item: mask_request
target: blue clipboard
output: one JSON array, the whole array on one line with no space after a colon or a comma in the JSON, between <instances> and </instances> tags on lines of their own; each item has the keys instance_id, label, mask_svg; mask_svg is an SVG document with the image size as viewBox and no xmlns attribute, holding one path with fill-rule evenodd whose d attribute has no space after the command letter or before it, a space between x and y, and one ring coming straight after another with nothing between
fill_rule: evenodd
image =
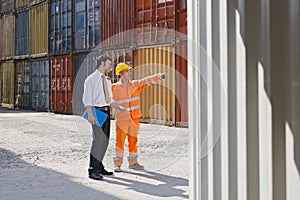
<instances>
[{"instance_id":1,"label":"blue clipboard","mask_svg":"<svg viewBox=\"0 0 300 200\"><path fill-rule=\"evenodd\" d=\"M108 116L108 114L106 114L106 113L99 110L94 107L91 107L92 111L92 113L96 119L96 121L95 125L100 126L98 127L102 127ZM87 111L85 111L82 116L84 119L88 120L88 115Z\"/></svg>"}]
</instances>

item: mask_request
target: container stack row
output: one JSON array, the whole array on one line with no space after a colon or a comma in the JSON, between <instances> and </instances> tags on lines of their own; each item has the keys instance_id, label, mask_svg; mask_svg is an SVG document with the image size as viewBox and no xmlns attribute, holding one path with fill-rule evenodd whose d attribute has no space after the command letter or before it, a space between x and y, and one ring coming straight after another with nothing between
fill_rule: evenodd
<instances>
[{"instance_id":1,"label":"container stack row","mask_svg":"<svg viewBox=\"0 0 300 200\"><path fill-rule=\"evenodd\" d=\"M95 70L95 59L100 54L107 54L112 58L114 66L120 62L127 62L134 67L134 78L138 79L159 72L166 72L168 78L160 84L154 85L141 93L143 117L142 122L154 122L180 126L187 124L187 11L187 0L39 0L0 0L0 26L2 30L0 34L0 102L2 106L6 106L70 114L81 114L84 110L81 100L83 91L83 83L86 77ZM111 74L113 83L119 80L114 74L114 69Z\"/></svg>"}]
</instances>

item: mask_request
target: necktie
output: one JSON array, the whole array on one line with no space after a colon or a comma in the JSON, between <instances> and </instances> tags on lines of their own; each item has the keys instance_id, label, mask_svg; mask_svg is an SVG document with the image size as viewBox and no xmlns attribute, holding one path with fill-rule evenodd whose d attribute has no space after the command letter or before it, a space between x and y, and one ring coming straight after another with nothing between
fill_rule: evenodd
<instances>
[{"instance_id":1,"label":"necktie","mask_svg":"<svg viewBox=\"0 0 300 200\"><path fill-rule=\"evenodd\" d=\"M105 99L108 104L110 103L109 92L108 93L108 88L106 80L106 78L103 74L102 77L103 87L105 95Z\"/></svg>"}]
</instances>

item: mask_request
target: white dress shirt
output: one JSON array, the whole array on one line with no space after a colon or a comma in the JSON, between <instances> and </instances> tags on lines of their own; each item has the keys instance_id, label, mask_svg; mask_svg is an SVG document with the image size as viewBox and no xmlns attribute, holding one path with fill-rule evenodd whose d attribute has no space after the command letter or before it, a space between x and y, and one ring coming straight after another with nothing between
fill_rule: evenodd
<instances>
[{"instance_id":1,"label":"white dress shirt","mask_svg":"<svg viewBox=\"0 0 300 200\"><path fill-rule=\"evenodd\" d=\"M83 103L85 107L90 106L96 106L98 107L109 106L105 99L105 95L103 87L102 75L100 71L96 69L96 71L89 75L86 79L84 83L83 102ZM106 78L109 94L110 102L115 102L112 98L112 85L110 80Z\"/></svg>"}]
</instances>

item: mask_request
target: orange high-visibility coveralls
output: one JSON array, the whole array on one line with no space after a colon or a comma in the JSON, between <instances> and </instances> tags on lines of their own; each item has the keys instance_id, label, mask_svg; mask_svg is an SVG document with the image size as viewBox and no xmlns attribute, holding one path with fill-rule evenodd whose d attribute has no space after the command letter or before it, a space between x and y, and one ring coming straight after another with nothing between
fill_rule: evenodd
<instances>
[{"instance_id":1,"label":"orange high-visibility coveralls","mask_svg":"<svg viewBox=\"0 0 300 200\"><path fill-rule=\"evenodd\" d=\"M141 90L145 88L151 84L156 82L159 80L159 76L158 74L150 76L140 80L129 81L127 87L119 81L119 82L112 84L113 99L121 106L125 109L126 112L122 112L119 110L115 110L116 126L116 138L115 149L116 155L114 158L114 166L121 166L123 162L124 148L124 144L127 135L128 138L128 148L129 154L128 159L129 165L134 165L137 161L137 154L138 150L137 145L137 137L140 127L139 119L142 115L140 107L140 94Z\"/></svg>"}]
</instances>

